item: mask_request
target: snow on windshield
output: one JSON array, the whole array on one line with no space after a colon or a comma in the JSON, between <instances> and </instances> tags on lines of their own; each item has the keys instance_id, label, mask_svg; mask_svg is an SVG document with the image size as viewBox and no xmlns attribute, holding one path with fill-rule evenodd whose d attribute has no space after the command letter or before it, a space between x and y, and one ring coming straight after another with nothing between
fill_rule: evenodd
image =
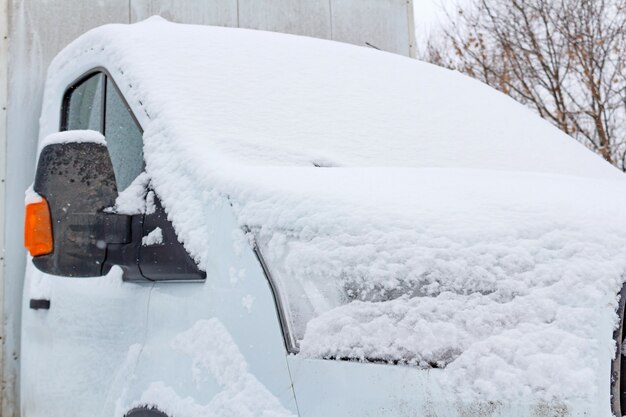
<instances>
[{"instance_id":1,"label":"snow on windshield","mask_svg":"<svg viewBox=\"0 0 626 417\"><path fill-rule=\"evenodd\" d=\"M369 49L312 39L254 31L172 24L156 18L136 25L109 25L82 36L53 61L50 74L61 73L65 66L116 63L108 68L143 124L146 167L151 185L160 198L183 244L203 269L210 265L216 232L207 223L207 208L228 205L241 228L251 230L281 293L292 339L304 357L374 359L422 367L443 366L451 385L492 399L514 398L531 393L542 398L595 399L599 364L607 361L614 348L611 337L598 337L598 328L613 328L616 299L626 268L626 190L622 174L511 99L461 75L420 62ZM49 85L64 81L50 77Z\"/></svg>"},{"instance_id":2,"label":"snow on windshield","mask_svg":"<svg viewBox=\"0 0 626 417\"><path fill-rule=\"evenodd\" d=\"M397 361L424 367L444 366L472 348L473 344L529 325L514 343L536 343L547 328L566 331L577 314L599 316L590 309L614 300L626 268L626 231L615 224L626 224L626 215L612 202L624 184L574 178L479 171L430 169L416 170L389 170L383 175L377 170L346 169L333 175L334 183L315 190L315 200L299 194L296 183L315 173L300 176L292 172L293 196L283 202L292 209L272 218L270 204L257 202L253 209L241 208L240 217L257 220L256 238L273 276L279 283L289 305L289 320L302 354L311 357L334 357ZM567 338L562 335L548 353L560 358ZM345 189L344 202L338 202L333 193ZM567 341L578 347L580 333ZM276 182L281 180L266 173Z\"/></svg>"}]
</instances>

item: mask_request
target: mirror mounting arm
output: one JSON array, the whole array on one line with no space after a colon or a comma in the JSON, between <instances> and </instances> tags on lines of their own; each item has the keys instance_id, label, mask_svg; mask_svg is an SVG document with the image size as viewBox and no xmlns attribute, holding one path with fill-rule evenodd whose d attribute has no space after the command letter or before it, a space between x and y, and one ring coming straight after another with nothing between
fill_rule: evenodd
<instances>
[{"instance_id":1,"label":"mirror mounting arm","mask_svg":"<svg viewBox=\"0 0 626 417\"><path fill-rule=\"evenodd\" d=\"M144 216L143 214L129 216L125 215L112 214L107 216L111 217L110 224L114 227L110 229L112 234L109 238L113 239L123 235L122 230L126 228L126 239L119 239L118 242L109 241L107 244L107 253L104 265L103 274L108 273L112 266L117 265L124 271L124 281L145 281L146 279L142 274L139 265L139 252L141 244L141 240Z\"/></svg>"}]
</instances>

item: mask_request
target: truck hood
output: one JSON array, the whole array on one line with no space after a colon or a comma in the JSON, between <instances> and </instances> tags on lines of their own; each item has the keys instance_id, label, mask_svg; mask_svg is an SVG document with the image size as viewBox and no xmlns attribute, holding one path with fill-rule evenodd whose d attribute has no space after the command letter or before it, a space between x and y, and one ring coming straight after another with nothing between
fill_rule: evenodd
<instances>
[{"instance_id":1,"label":"truck hood","mask_svg":"<svg viewBox=\"0 0 626 417\"><path fill-rule=\"evenodd\" d=\"M511 172L435 169L368 169L314 168L299 171L281 168L238 173L240 180L264 178L268 185L230 195L239 220L250 227L273 276L284 291L293 337L299 341L300 357L371 361L440 371L442 389L485 400L509 402L529 396L536 401L596 401L603 393L608 399L609 369L615 346L611 335L617 320L615 310L626 267L626 217L623 212L624 182ZM311 300L311 310L303 310L303 297Z\"/></svg>"},{"instance_id":2,"label":"truck hood","mask_svg":"<svg viewBox=\"0 0 626 417\"><path fill-rule=\"evenodd\" d=\"M626 268L626 192L624 180L583 178L563 175L464 169L418 168L312 168L235 166L218 172L197 164L174 182L154 182L157 187L187 204L176 206L174 223L181 231L193 225L184 242L201 264L210 262L211 229L202 227L202 207L230 204L238 222L248 233L239 231L242 248L251 242L259 247L282 297L292 339L298 344L300 358L370 362L375 361L436 375L443 392L454 392L458 397L511 404L523 397L534 404L582 403L590 407L600 399L609 407L610 364L616 348L611 334L618 320L615 311Z\"/></svg>"}]
</instances>

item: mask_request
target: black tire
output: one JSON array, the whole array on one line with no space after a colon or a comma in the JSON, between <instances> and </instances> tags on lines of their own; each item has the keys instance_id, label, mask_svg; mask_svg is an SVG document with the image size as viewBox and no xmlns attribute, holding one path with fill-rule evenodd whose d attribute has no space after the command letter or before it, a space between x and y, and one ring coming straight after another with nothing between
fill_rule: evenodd
<instances>
[{"instance_id":1,"label":"black tire","mask_svg":"<svg viewBox=\"0 0 626 417\"><path fill-rule=\"evenodd\" d=\"M169 417L169 416L156 408L147 406L145 407L141 407L133 409L126 414L125 417Z\"/></svg>"},{"instance_id":2,"label":"black tire","mask_svg":"<svg viewBox=\"0 0 626 417\"><path fill-rule=\"evenodd\" d=\"M619 320L619 325L615 330L613 336L616 343L616 352L615 357L612 362L611 373L611 403L612 411L614 416L623 416L626 411L626 357L625 345L626 339L626 331L624 322L626 311L626 282L619 293L620 298L617 313Z\"/></svg>"}]
</instances>

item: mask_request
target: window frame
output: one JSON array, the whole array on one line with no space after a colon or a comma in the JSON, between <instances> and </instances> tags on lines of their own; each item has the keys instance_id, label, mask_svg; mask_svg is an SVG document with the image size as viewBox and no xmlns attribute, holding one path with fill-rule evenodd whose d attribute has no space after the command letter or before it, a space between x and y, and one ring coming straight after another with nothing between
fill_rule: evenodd
<instances>
[{"instance_id":1,"label":"window frame","mask_svg":"<svg viewBox=\"0 0 626 417\"><path fill-rule=\"evenodd\" d=\"M142 153L143 151L143 136L144 130L142 126L121 90L108 70L104 67L100 66L91 69L85 72L70 83L63 92L60 109L60 117L59 132L68 131L69 118L71 107L70 108L72 94L91 78L98 75L102 75L102 81L100 84L100 121L99 132L106 137L107 113L107 92L109 89L109 81L117 94L123 106L130 115L132 120L142 139ZM143 171L145 169L145 161L142 156Z\"/></svg>"},{"instance_id":2,"label":"window frame","mask_svg":"<svg viewBox=\"0 0 626 417\"><path fill-rule=\"evenodd\" d=\"M72 93L86 81L90 78L98 74L102 74L103 78L101 85L101 110L100 133L106 136L105 126L106 124L106 112L107 84L111 82L140 132L143 136L144 130L128 102L108 70L103 67L96 67L89 70L78 77L68 85L63 94L60 109L60 119L59 132L68 131L68 121L69 117L70 101Z\"/></svg>"}]
</instances>

